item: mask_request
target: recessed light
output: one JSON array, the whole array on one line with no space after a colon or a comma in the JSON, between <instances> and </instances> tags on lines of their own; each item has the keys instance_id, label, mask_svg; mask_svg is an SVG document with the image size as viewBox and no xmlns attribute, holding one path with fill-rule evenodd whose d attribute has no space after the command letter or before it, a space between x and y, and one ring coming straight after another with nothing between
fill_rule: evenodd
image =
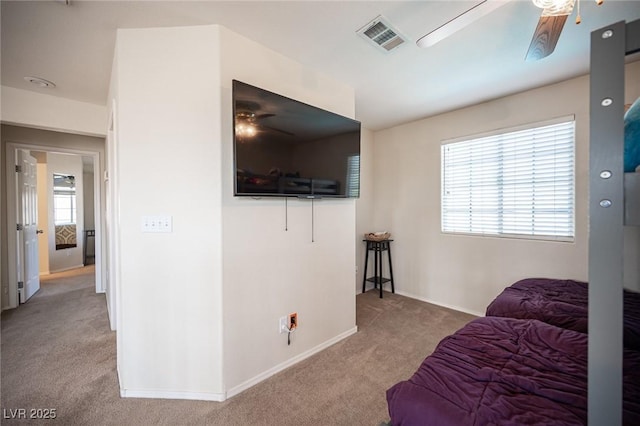
<instances>
[{"instance_id":1,"label":"recessed light","mask_svg":"<svg viewBox=\"0 0 640 426\"><path fill-rule=\"evenodd\" d=\"M52 82L41 78L30 76L26 76L28 77L24 77L25 80L39 87L44 88L53 88L57 86Z\"/></svg>"}]
</instances>

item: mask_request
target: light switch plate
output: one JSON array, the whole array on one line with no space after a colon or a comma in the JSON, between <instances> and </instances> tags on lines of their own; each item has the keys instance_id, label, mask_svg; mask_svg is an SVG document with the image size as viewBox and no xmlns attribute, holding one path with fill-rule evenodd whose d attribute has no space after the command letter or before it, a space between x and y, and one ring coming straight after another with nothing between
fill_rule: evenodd
<instances>
[{"instance_id":1,"label":"light switch plate","mask_svg":"<svg viewBox=\"0 0 640 426\"><path fill-rule=\"evenodd\" d=\"M172 232L172 217L168 215L158 215L154 216L143 216L141 222L141 228L142 232L147 233L168 233Z\"/></svg>"}]
</instances>

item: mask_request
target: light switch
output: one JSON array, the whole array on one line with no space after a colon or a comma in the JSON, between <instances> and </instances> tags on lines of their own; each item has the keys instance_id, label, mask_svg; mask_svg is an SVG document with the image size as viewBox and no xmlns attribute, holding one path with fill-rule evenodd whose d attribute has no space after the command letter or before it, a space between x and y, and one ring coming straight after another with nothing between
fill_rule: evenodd
<instances>
[{"instance_id":1,"label":"light switch","mask_svg":"<svg viewBox=\"0 0 640 426\"><path fill-rule=\"evenodd\" d=\"M165 215L160 215L156 216L143 216L141 222L141 228L142 232L147 233L168 233L172 232L172 217Z\"/></svg>"}]
</instances>

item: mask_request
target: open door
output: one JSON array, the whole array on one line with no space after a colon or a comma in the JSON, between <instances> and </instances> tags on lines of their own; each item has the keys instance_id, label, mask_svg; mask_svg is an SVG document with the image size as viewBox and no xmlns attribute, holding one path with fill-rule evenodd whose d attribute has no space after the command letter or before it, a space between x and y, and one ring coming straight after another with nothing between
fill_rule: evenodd
<instances>
[{"instance_id":1,"label":"open door","mask_svg":"<svg viewBox=\"0 0 640 426\"><path fill-rule=\"evenodd\" d=\"M29 151L17 149L16 154L16 190L17 243L17 270L19 302L24 303L40 289L39 270L37 228L37 168L35 158L29 154Z\"/></svg>"}]
</instances>

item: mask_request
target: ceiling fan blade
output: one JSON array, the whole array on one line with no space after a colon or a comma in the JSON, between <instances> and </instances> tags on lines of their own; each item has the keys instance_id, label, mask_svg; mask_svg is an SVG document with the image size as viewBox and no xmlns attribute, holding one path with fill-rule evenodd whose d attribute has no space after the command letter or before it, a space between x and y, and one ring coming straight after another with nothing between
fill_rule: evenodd
<instances>
[{"instance_id":1,"label":"ceiling fan blade","mask_svg":"<svg viewBox=\"0 0 640 426\"><path fill-rule=\"evenodd\" d=\"M267 131L271 131L283 134L289 136L295 136L294 133L289 132L287 131L272 127L260 124L260 125L257 126L259 129Z\"/></svg>"},{"instance_id":2,"label":"ceiling fan blade","mask_svg":"<svg viewBox=\"0 0 640 426\"><path fill-rule=\"evenodd\" d=\"M482 0L474 6L449 20L439 27L431 31L416 41L417 45L422 48L430 47L455 33L456 32L470 25L474 22L498 8L508 3L511 0Z\"/></svg>"},{"instance_id":3,"label":"ceiling fan blade","mask_svg":"<svg viewBox=\"0 0 640 426\"><path fill-rule=\"evenodd\" d=\"M255 116L256 119L262 119L272 117L276 115L277 114L268 113L264 113L266 114L260 114Z\"/></svg>"},{"instance_id":4,"label":"ceiling fan blade","mask_svg":"<svg viewBox=\"0 0 640 426\"><path fill-rule=\"evenodd\" d=\"M567 19L568 15L561 15L559 16L541 16L535 31L526 56L527 61L539 60L551 54L555 48L565 23Z\"/></svg>"}]
</instances>

